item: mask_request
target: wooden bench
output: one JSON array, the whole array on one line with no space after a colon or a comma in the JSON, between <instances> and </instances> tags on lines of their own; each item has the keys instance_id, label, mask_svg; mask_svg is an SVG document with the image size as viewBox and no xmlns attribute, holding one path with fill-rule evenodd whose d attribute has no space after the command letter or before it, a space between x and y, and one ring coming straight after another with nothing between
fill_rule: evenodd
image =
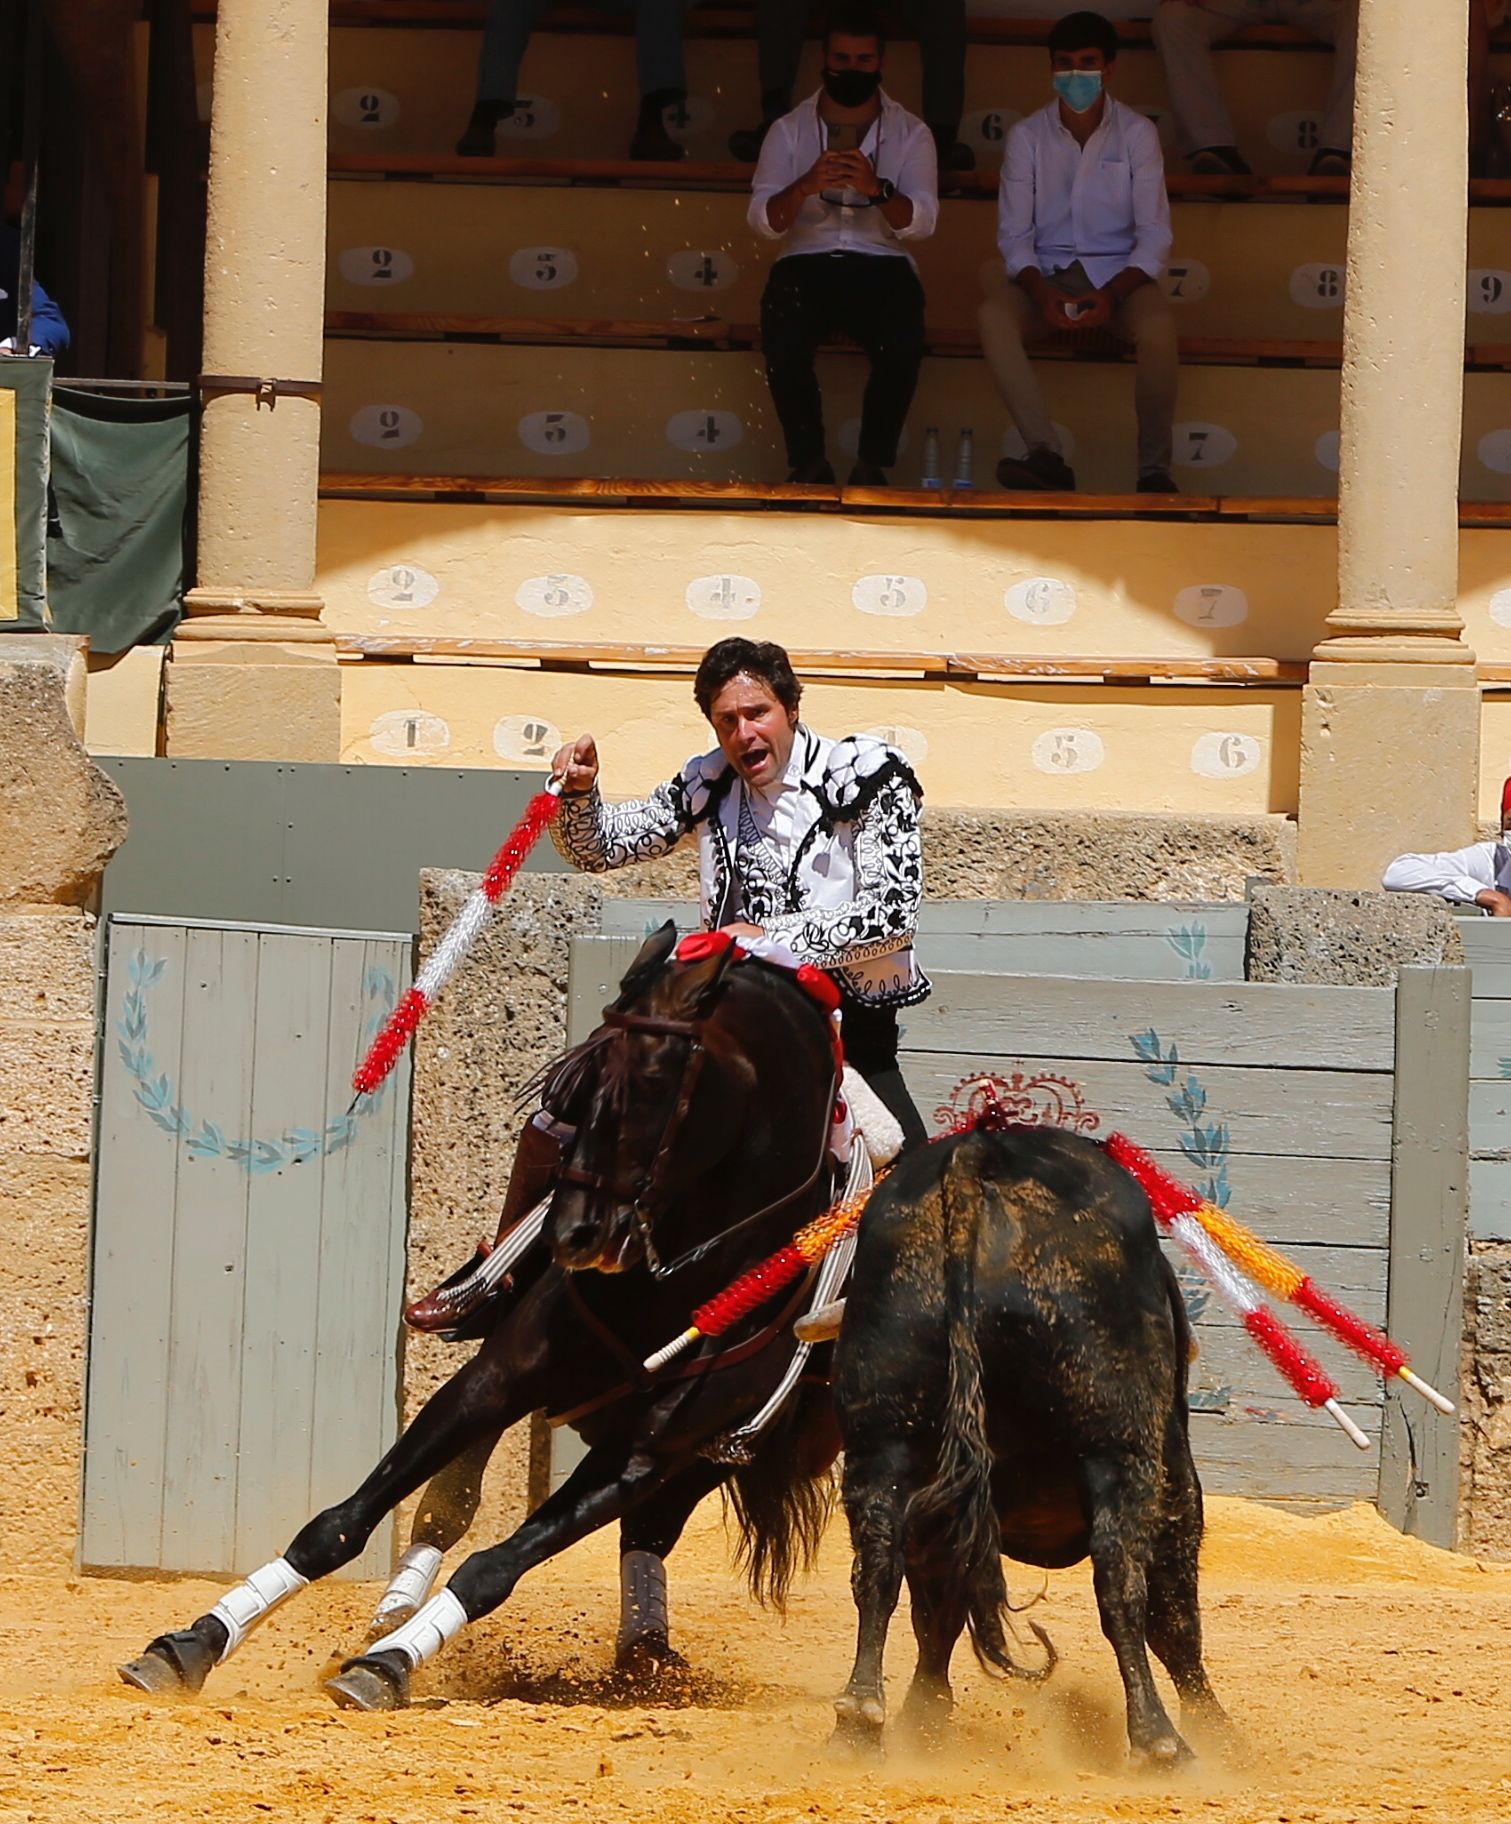
<instances>
[{"instance_id":1,"label":"wooden bench","mask_svg":"<svg viewBox=\"0 0 1511 1824\"><path fill-rule=\"evenodd\" d=\"M330 311L325 317L325 334L332 339L478 342L519 345L672 348L688 345L750 350L761 346L759 325L710 317L654 321L605 318L542 318L455 313ZM1179 340L1180 358L1185 365L1339 368L1343 349L1339 341L1248 337L1190 337ZM1034 345L1033 358L1098 361L1131 361L1132 347L1111 337L1081 338L1066 334ZM975 331L957 326L928 329L925 352L933 356L979 358L982 349ZM1466 347L1465 367L1476 372L1511 369L1511 342ZM851 349L857 345L838 339L823 345L831 349Z\"/></svg>"},{"instance_id":2,"label":"wooden bench","mask_svg":"<svg viewBox=\"0 0 1511 1824\"><path fill-rule=\"evenodd\" d=\"M689 160L679 162L498 156L473 158L438 152L412 153L378 151L370 153L335 153L328 160L329 175L336 180L379 180L517 184L748 191L753 166L739 163ZM1340 177L1274 176L1195 176L1171 168L1166 177L1171 200L1347 203L1348 179ZM946 175L942 186L952 198L996 201L998 174L980 170ZM1511 180L1480 180L1470 186L1474 201L1511 202Z\"/></svg>"},{"instance_id":3,"label":"wooden bench","mask_svg":"<svg viewBox=\"0 0 1511 1824\"><path fill-rule=\"evenodd\" d=\"M793 649L789 654L801 672L847 675L903 674L959 680L996 679L1051 683L1067 680L1096 680L1133 684L1150 682L1296 685L1306 682L1307 661L1254 657L1189 658L1046 656L1003 653ZM692 645L522 641L493 638L398 635L337 635L335 641L338 658L354 661L489 661L536 664L542 669L586 670L597 667L694 673L706 648Z\"/></svg>"}]
</instances>

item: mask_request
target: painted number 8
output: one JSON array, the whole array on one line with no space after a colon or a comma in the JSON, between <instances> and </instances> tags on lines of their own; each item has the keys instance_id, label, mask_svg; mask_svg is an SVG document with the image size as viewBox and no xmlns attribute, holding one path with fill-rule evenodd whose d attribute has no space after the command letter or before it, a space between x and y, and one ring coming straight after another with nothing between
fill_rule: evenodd
<instances>
[{"instance_id":1,"label":"painted number 8","mask_svg":"<svg viewBox=\"0 0 1511 1824\"><path fill-rule=\"evenodd\" d=\"M1321 267L1316 274L1316 296L1325 299L1336 299L1340 294L1341 276L1337 267Z\"/></svg>"}]
</instances>

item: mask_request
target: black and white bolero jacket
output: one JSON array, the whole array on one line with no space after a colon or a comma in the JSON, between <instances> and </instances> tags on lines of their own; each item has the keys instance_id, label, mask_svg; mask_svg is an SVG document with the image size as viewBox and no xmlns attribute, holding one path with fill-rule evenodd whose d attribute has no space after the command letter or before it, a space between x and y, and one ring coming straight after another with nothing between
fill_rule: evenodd
<instances>
[{"instance_id":1,"label":"black and white bolero jacket","mask_svg":"<svg viewBox=\"0 0 1511 1824\"><path fill-rule=\"evenodd\" d=\"M698 840L702 915L710 929L740 919L757 925L800 958L832 972L846 997L874 1006L908 1006L924 999L930 988L912 949L923 881L918 809L923 793L907 761L883 742L866 734L829 742L799 723L786 779L793 789L782 842L762 833L750 811L744 786L719 749L695 758L645 799L608 805L597 791L565 797L552 829L557 848L568 861L584 871L599 872L658 858L694 831Z\"/></svg>"}]
</instances>

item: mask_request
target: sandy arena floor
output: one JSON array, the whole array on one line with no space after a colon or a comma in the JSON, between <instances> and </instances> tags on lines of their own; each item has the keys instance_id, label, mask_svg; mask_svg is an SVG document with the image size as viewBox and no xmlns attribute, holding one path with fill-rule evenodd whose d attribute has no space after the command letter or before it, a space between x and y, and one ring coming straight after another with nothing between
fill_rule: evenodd
<instances>
[{"instance_id":1,"label":"sandy arena floor","mask_svg":"<svg viewBox=\"0 0 1511 1824\"><path fill-rule=\"evenodd\" d=\"M624 1694L605 1675L616 1609L613 1537L604 1534L527 1579L511 1604L455 1646L417 1686L417 1707L390 1717L337 1712L315 1686L329 1650L358 1639L373 1592L346 1584L311 1590L266 1624L197 1700L152 1705L117 1681L113 1665L211 1604L213 1585L0 1578L0 1820L278 1820L280 1824L422 1824L470 1818L616 1824L806 1824L810 1817L868 1824L956 1824L1008 1814L1048 1821L1154 1820L1350 1824L1357 1820L1511 1820L1511 1567L1480 1565L1400 1538L1368 1508L1302 1521L1238 1501L1213 1501L1203 1573L1208 1662L1217 1689L1246 1735L1245 1759L1151 1782L1124 1766L1120 1691L1082 1571L1055 1575L1038 1613L1063 1655L1056 1677L1042 1690L989 1682L964 1646L956 1655L958 1705L948 1752L925 1762L895 1748L879 1767L827 1757L830 1697L847 1675L853 1627L842 1526L832 1529L822 1570L799 1590L786 1626L749 1605L726 1563L717 1502L704 1509L672 1564L674 1634L697 1670L685 1690ZM889 1659L889 1701L898 1707L912 1664L911 1631L900 1613Z\"/></svg>"}]
</instances>

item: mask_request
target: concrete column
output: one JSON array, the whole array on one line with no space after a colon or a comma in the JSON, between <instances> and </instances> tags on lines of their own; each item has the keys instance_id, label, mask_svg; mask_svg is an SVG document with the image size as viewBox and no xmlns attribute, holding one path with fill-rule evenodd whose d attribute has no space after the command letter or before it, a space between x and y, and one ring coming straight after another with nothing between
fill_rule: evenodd
<instances>
[{"instance_id":1,"label":"concrete column","mask_svg":"<svg viewBox=\"0 0 1511 1824\"><path fill-rule=\"evenodd\" d=\"M175 642L167 696L167 750L178 755L336 759L339 748L339 684L314 573L321 408L317 397L263 388L260 394L217 386L217 379L240 377L317 384L322 376L326 191L327 0L220 0L216 22L205 283L203 369L207 377L201 426L197 579Z\"/></svg>"},{"instance_id":2,"label":"concrete column","mask_svg":"<svg viewBox=\"0 0 1511 1824\"><path fill-rule=\"evenodd\" d=\"M1467 0L1437 0L1431 31L1424 33L1420 0L1363 0L1360 11L1342 385L1337 607L1315 652L1303 706L1298 869L1303 885L1373 887L1394 853L1460 844L1473 834L1479 739L1479 693L1457 606L1458 550L1457 504L1462 406L1467 216Z\"/></svg>"}]
</instances>

